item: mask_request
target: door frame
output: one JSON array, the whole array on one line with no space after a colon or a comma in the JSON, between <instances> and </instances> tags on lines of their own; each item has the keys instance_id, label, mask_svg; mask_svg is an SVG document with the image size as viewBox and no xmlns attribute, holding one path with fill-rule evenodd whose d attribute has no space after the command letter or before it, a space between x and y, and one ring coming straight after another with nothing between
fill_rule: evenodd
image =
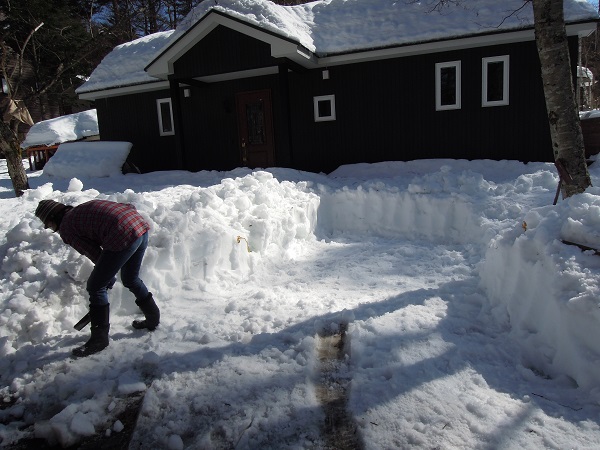
<instances>
[{"instance_id":1,"label":"door frame","mask_svg":"<svg viewBox=\"0 0 600 450\"><path fill-rule=\"evenodd\" d=\"M239 164L246 165L251 168L258 167L273 167L275 163L275 147L273 117L273 107L271 93L271 89L260 89L262 90L244 91L235 93L236 107L236 119L238 132ZM246 106L251 103L259 101L263 104L264 124L265 129L264 132L265 140L264 144L253 144L249 142L246 115ZM254 164L259 158L265 164Z\"/></svg>"}]
</instances>

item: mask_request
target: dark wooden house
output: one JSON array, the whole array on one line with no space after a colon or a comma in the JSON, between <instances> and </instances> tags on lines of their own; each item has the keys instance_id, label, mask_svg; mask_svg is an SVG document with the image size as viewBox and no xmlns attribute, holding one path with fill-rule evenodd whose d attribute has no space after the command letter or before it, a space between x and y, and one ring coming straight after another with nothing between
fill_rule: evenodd
<instances>
[{"instance_id":1,"label":"dark wooden house","mask_svg":"<svg viewBox=\"0 0 600 450\"><path fill-rule=\"evenodd\" d=\"M327 173L343 164L431 158L474 159L509 159L525 161L552 161L552 156L540 70L529 4L512 16L505 12L523 6L522 0L471 0L473 7L487 7L489 18L476 9L466 14L463 8L425 13L423 5L400 1L368 0L319 2L288 7L257 0L252 10L245 1L221 0L201 3L179 29L119 46L105 59L78 92L81 98L96 102L101 140L132 141L131 160L143 171L182 169L191 170L227 170L241 166L263 168L275 166ZM596 29L597 12L577 0L565 0L565 16L574 77L578 58L578 39ZM409 27L401 20L411 20Z\"/></svg>"}]
</instances>

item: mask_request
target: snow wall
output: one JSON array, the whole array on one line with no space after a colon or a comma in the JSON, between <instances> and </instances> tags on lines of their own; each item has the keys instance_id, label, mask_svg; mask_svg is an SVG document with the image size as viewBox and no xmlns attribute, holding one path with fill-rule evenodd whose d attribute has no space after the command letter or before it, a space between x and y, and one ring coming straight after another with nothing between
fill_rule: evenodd
<instances>
[{"instance_id":1,"label":"snow wall","mask_svg":"<svg viewBox=\"0 0 600 450\"><path fill-rule=\"evenodd\" d=\"M592 251L583 251L580 247L564 243L575 243L594 248L600 248L600 196L581 194L554 206L536 208L525 215L524 223L502 232L490 242L480 267L481 288L486 292L490 310L497 320L506 323L522 352L522 365L550 378L567 377L573 385L596 391L594 395L600 395L600 318L598 276L600 268L600 257Z\"/></svg>"}]
</instances>

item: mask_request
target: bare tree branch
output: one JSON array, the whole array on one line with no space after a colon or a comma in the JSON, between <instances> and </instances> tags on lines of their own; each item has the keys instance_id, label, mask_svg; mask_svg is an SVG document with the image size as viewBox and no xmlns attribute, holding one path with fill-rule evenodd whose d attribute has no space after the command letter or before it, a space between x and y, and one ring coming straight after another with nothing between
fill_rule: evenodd
<instances>
[{"instance_id":1,"label":"bare tree branch","mask_svg":"<svg viewBox=\"0 0 600 450\"><path fill-rule=\"evenodd\" d=\"M25 57L25 50L27 46L31 40L33 36L44 24L44 22L40 22L34 29L32 29L24 41L20 50L18 60L9 76L5 77L10 91L16 93L19 89L19 85L15 86L12 85L15 78L19 81L22 77ZM6 49L3 44L3 50L6 55ZM4 44L4 39L2 39L2 43ZM14 77L16 76L18 72L18 76Z\"/></svg>"},{"instance_id":2,"label":"bare tree branch","mask_svg":"<svg viewBox=\"0 0 600 450\"><path fill-rule=\"evenodd\" d=\"M527 4L531 2L531 0L525 0L522 6L515 10L507 16L502 19L502 20L497 27L498 28L503 25L504 22L509 18L516 15L517 14L525 8Z\"/></svg>"}]
</instances>

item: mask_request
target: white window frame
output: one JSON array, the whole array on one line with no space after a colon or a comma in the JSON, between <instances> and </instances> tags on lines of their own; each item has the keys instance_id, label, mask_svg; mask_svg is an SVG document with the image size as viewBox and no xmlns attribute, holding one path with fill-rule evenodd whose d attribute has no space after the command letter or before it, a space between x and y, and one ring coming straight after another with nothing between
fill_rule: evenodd
<instances>
[{"instance_id":1,"label":"white window frame","mask_svg":"<svg viewBox=\"0 0 600 450\"><path fill-rule=\"evenodd\" d=\"M482 106L485 107L504 106L509 104L509 55L482 58ZM503 64L503 98L500 100L496 100L492 101L487 99L488 87L488 67L490 63L496 63L501 61Z\"/></svg>"},{"instance_id":2,"label":"white window frame","mask_svg":"<svg viewBox=\"0 0 600 450\"><path fill-rule=\"evenodd\" d=\"M315 122L332 121L336 120L335 95L325 95L323 96L317 96L313 97L314 113L314 118ZM319 102L323 102L329 100L331 108L331 114L327 116L319 116Z\"/></svg>"},{"instance_id":3,"label":"white window frame","mask_svg":"<svg viewBox=\"0 0 600 450\"><path fill-rule=\"evenodd\" d=\"M157 110L159 127L159 132L160 136L170 136L175 134L174 127L173 115L172 104L171 98L156 99L157 106ZM171 130L165 131L163 126L162 117L161 105L165 104L166 102L169 106L169 111L171 123Z\"/></svg>"},{"instance_id":4,"label":"white window frame","mask_svg":"<svg viewBox=\"0 0 600 450\"><path fill-rule=\"evenodd\" d=\"M435 64L435 77L436 89L435 93L436 103L436 110L440 111L445 110L452 110L461 109L461 60L453 61L438 63ZM456 101L454 104L442 105L442 81L441 77L442 69L449 68L451 67L456 69L456 76L455 95Z\"/></svg>"}]
</instances>

